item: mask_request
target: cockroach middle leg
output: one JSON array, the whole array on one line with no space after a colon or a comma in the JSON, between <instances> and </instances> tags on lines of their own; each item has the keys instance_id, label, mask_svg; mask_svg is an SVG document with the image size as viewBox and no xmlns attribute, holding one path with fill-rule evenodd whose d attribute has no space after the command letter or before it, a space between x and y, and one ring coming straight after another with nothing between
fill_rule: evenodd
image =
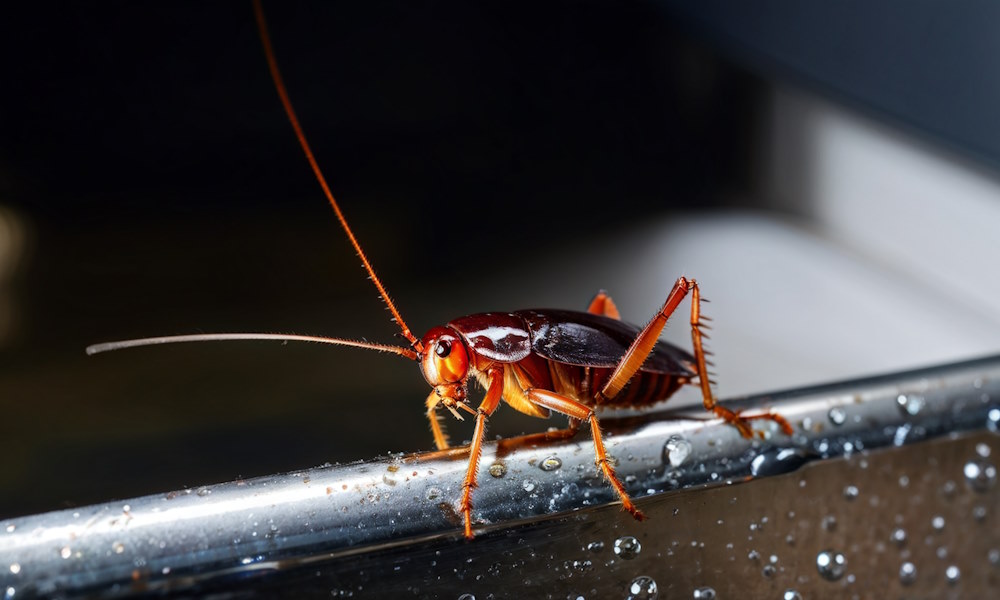
<instances>
[{"instance_id":1,"label":"cockroach middle leg","mask_svg":"<svg viewBox=\"0 0 1000 600\"><path fill-rule=\"evenodd\" d=\"M634 504L610 462L603 441L603 435L600 429L597 416L591 408L573 399L550 391L539 389L525 390L529 398L536 404L566 415L581 422L589 421L591 427L592 437L595 448L595 463L615 490L622 504L622 508L638 520L642 520L646 517Z\"/></svg>"},{"instance_id":2,"label":"cockroach middle leg","mask_svg":"<svg viewBox=\"0 0 1000 600\"><path fill-rule=\"evenodd\" d=\"M599 290L588 306L587 312L601 315L620 320L620 315L616 305L609 295L603 290Z\"/></svg>"}]
</instances>

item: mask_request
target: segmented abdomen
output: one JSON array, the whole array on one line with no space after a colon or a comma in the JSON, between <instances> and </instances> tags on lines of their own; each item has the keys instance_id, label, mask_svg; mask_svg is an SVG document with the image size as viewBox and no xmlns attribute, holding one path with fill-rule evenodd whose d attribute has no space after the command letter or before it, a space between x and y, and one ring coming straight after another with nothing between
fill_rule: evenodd
<instances>
[{"instance_id":1,"label":"segmented abdomen","mask_svg":"<svg viewBox=\"0 0 1000 600\"><path fill-rule=\"evenodd\" d=\"M666 400L683 385L688 383L688 378L672 374L643 371L638 371L615 398L602 398L599 404L595 398L611 375L614 369L608 368L572 365L550 361L550 369L556 373L560 381L577 381L576 399L591 406L636 407L648 406ZM571 396L570 390L554 390Z\"/></svg>"}]
</instances>

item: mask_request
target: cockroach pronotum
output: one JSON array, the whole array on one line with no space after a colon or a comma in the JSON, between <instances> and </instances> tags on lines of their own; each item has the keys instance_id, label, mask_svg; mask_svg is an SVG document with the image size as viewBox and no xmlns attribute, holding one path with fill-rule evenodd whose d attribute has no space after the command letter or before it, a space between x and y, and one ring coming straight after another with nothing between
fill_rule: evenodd
<instances>
[{"instance_id":1,"label":"cockroach pronotum","mask_svg":"<svg viewBox=\"0 0 1000 600\"><path fill-rule=\"evenodd\" d=\"M477 484L478 468L487 422L502 400L524 414L547 419L553 411L568 416L569 428L547 434L548 439L567 438L576 434L581 425L588 422L595 449L596 465L614 489L626 511L639 520L645 518L629 496L608 457L596 412L599 408L630 407L643 408L666 400L684 384L698 384L706 410L734 426L743 437L754 437L751 420L771 419L787 434L794 432L785 417L773 412L745 416L718 404L712 392L703 340L706 317L702 315L699 288L695 280L682 277L676 281L659 311L642 329L620 320L616 305L604 291L599 292L584 312L544 309L484 313L461 317L429 330L421 339L414 336L387 292L347 222L314 157L294 111L280 74L259 0L254 0L255 16L271 76L293 130L331 207L409 346L405 347L339 338L264 333L229 333L168 336L103 343L87 347L88 354L137 346L181 342L261 339L304 341L356 347L396 354L417 362L432 390L424 402L435 444L441 451L450 447L437 411L443 407L459 420L463 411L476 418L460 505L466 538L473 538L471 493ZM668 319L686 296L691 295L690 323L694 354L657 340ZM487 391L477 409L469 402L468 381L473 378Z\"/></svg>"}]
</instances>

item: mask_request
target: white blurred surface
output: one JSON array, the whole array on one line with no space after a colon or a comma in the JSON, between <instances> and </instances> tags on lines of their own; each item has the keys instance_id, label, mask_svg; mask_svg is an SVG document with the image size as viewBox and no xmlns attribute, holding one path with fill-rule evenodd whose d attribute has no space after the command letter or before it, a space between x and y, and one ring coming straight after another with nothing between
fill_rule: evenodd
<instances>
[{"instance_id":1,"label":"white blurred surface","mask_svg":"<svg viewBox=\"0 0 1000 600\"><path fill-rule=\"evenodd\" d=\"M543 254L540 263L507 278L502 298L522 309L526 297L537 305L583 308L596 289L606 288L618 304L625 319L641 325L650 318L679 274L697 279L711 302L703 311L714 319L709 348L716 353L717 393L722 397L783 389L960 360L1000 352L1000 279L993 274L1000 254L1000 186L996 177L963 163L887 127L871 123L829 103L795 92L776 92L765 150L771 204L802 216L794 220L763 210L664 216L661 220L637 224L627 235L599 240L581 240L580 246ZM683 304L664 336L673 343L690 349L687 306ZM538 289L526 290L519 280L550 282Z\"/></svg>"}]
</instances>

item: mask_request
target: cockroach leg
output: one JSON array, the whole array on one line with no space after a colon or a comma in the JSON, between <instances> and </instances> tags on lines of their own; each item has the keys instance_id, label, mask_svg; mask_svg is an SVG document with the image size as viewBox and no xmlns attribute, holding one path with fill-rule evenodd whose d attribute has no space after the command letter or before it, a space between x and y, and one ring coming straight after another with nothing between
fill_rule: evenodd
<instances>
[{"instance_id":1,"label":"cockroach leg","mask_svg":"<svg viewBox=\"0 0 1000 600\"><path fill-rule=\"evenodd\" d=\"M705 409L720 417L737 428L743 437L750 438L754 437L755 433L748 421L759 419L767 419L776 422L786 435L792 435L794 431L789 422L782 416L776 413L767 413L745 417L734 411L718 404L712 392L710 377L707 370L707 363L702 338L707 337L702 331L703 326L700 311L701 298L697 283L693 280L688 283L692 296L691 303L691 332L697 371ZM757 431L757 436L763 437L763 432Z\"/></svg>"},{"instance_id":2,"label":"cockroach leg","mask_svg":"<svg viewBox=\"0 0 1000 600\"><path fill-rule=\"evenodd\" d=\"M694 282L682 277L676 281L663 306L638 335L632 343L605 384L603 388L597 395L597 404L601 403L602 399L613 399L622 389L643 364L655 345L668 319L687 294Z\"/></svg>"},{"instance_id":3,"label":"cockroach leg","mask_svg":"<svg viewBox=\"0 0 1000 600\"><path fill-rule=\"evenodd\" d=\"M493 369L488 372L489 386L483 401L478 408L475 427L470 448L469 464L463 484L463 490L460 507L464 517L464 534L467 539L473 539L471 513L472 507L471 498L472 490L477 486L478 466L482 451L482 444L484 439L487 419L497 408L501 399L503 390L503 369Z\"/></svg>"},{"instance_id":4,"label":"cockroach leg","mask_svg":"<svg viewBox=\"0 0 1000 600\"><path fill-rule=\"evenodd\" d=\"M588 306L587 312L605 316L618 320L620 320L620 315L616 305L609 295L603 290L599 290Z\"/></svg>"},{"instance_id":5,"label":"cockroach leg","mask_svg":"<svg viewBox=\"0 0 1000 600\"><path fill-rule=\"evenodd\" d=\"M642 520L646 517L635 505L629 496L623 484L616 474L608 458L603 441L603 436L600 429L597 416L591 408L573 399L550 391L539 389L525 390L529 398L538 405L559 412L579 421L589 421L595 448L595 463L615 490L621 500L623 509L630 513L636 520Z\"/></svg>"},{"instance_id":6,"label":"cockroach leg","mask_svg":"<svg viewBox=\"0 0 1000 600\"><path fill-rule=\"evenodd\" d=\"M570 416L567 428L559 430L547 431L543 434L546 442L550 442L559 441L573 438L578 432L582 421Z\"/></svg>"},{"instance_id":7,"label":"cockroach leg","mask_svg":"<svg viewBox=\"0 0 1000 600\"><path fill-rule=\"evenodd\" d=\"M435 443L438 450L445 450L449 449L448 437L444 431L441 421L436 409L442 398L437 394L436 390L432 390L426 399L427 413Z\"/></svg>"}]
</instances>

